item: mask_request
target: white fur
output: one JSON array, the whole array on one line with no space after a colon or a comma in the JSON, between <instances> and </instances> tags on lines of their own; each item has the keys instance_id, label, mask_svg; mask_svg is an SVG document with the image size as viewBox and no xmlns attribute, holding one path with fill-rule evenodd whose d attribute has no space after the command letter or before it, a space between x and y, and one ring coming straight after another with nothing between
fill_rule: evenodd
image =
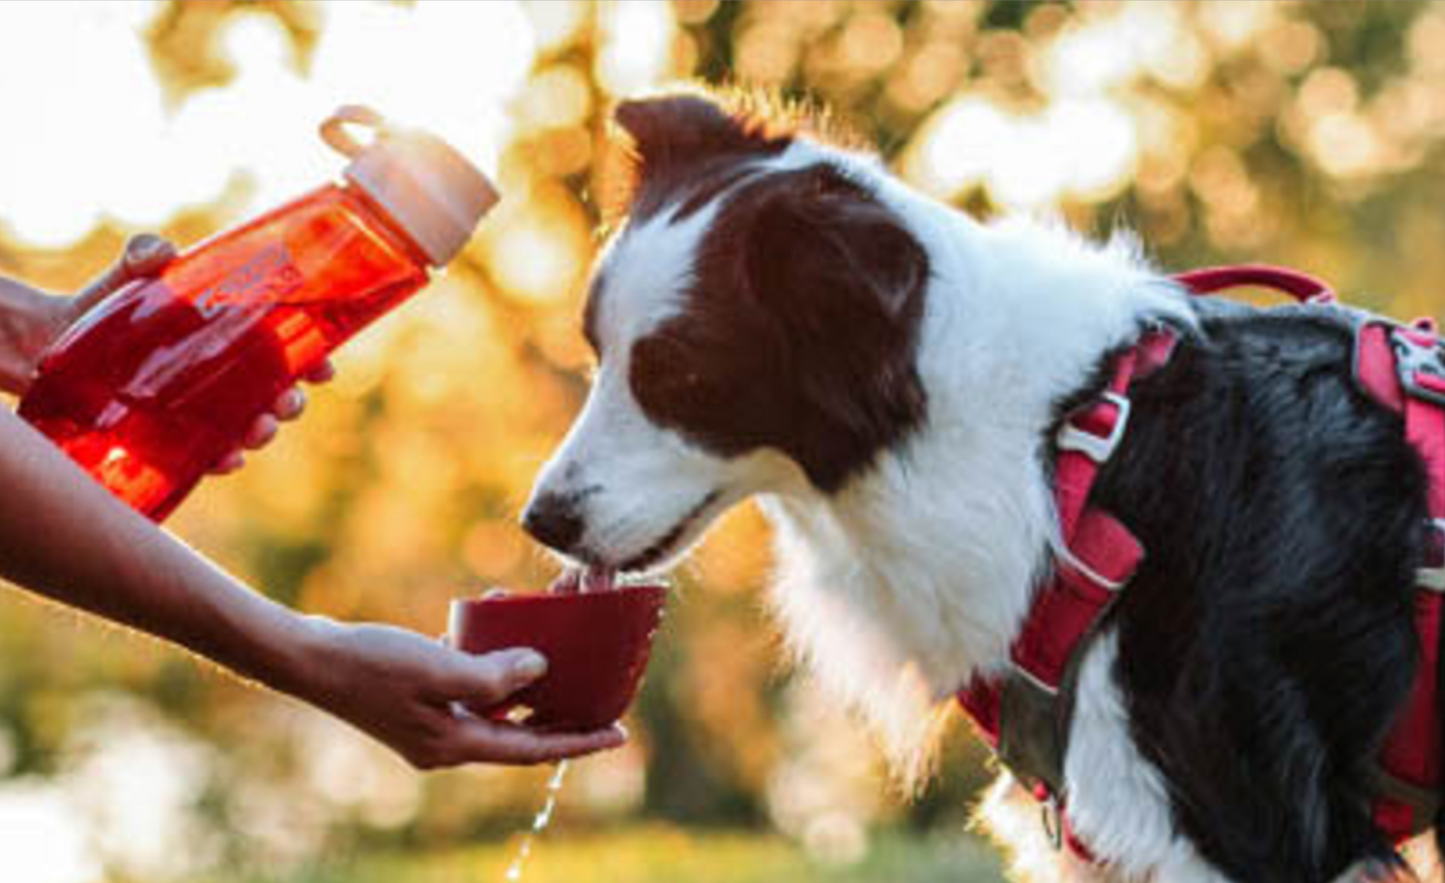
<instances>
[{"instance_id":1,"label":"white fur","mask_svg":"<svg viewBox=\"0 0 1445 883\"><path fill-rule=\"evenodd\" d=\"M541 472L534 492L581 496L586 514L582 545L605 554L613 567L644 551L704 499L733 485L745 464L720 460L694 448L677 435L648 421L632 395L628 381L631 344L677 313L679 293L690 280L698 244L717 211L714 204L679 223L665 210L633 229L623 229L600 258L598 273L603 289L597 292L596 330L602 358L585 408L558 451ZM695 541L709 521L739 498L724 493L679 545L680 549ZM645 497L635 490L648 488Z\"/></svg>"},{"instance_id":2,"label":"white fur","mask_svg":"<svg viewBox=\"0 0 1445 883\"><path fill-rule=\"evenodd\" d=\"M948 696L975 675L1000 669L1056 538L1055 513L1038 446L1055 402L1079 386L1105 352L1127 341L1143 314L1168 315L1187 322L1180 296L1120 245L1098 250L1062 230L1022 222L989 228L909 191L868 163L828 152L901 216L927 251L932 271L918 361L929 402L929 424L906 445L885 453L874 470L833 498L794 488L763 498L764 510L778 527L779 568L775 602L799 651L823 680L860 706L904 759L925 744L932 720L915 689L900 689L899 674L921 682L923 694L932 701Z\"/></svg>"},{"instance_id":3,"label":"white fur","mask_svg":"<svg viewBox=\"0 0 1445 883\"><path fill-rule=\"evenodd\" d=\"M985 227L902 186L871 160L799 141L769 165L777 170L830 161L898 213L928 254L931 272L917 360L929 407L927 424L836 495L819 494L781 454L765 452L733 460L714 457L647 421L628 390L626 367L629 346L676 307L679 287L688 279L708 211L675 225L666 211L644 227L623 231L603 261L601 304L602 369L583 414L539 482L539 490L597 489L586 496L587 545L610 561L622 561L664 536L698 499L715 490L723 496L672 551L682 552L727 505L755 493L776 529L778 571L773 602L799 655L820 680L872 720L903 769L920 772L939 706L976 674L999 671L1057 541L1056 517L1039 447L1056 401L1079 387L1104 353L1128 341L1144 315L1188 320L1181 294L1142 264L1126 242L1096 248L1062 229L1024 221ZM1215 881L1172 833L1157 780L1129 741L1122 708L1107 673L1114 645L1102 642L1087 667L1068 770L1080 831L1096 835L1123 869L1177 873L1180 881ZM1086 866L1068 879L1102 879ZM1008 829L1008 813L997 812L996 822Z\"/></svg>"},{"instance_id":4,"label":"white fur","mask_svg":"<svg viewBox=\"0 0 1445 883\"><path fill-rule=\"evenodd\" d=\"M1081 668L1064 772L1070 824L1075 832L1099 858L1108 860L1108 875L1098 878L1119 881L1153 878L1171 883L1227 883L1226 879L1202 861L1191 844L1173 829L1166 790L1160 773L1140 753L1131 738L1123 696L1113 677L1117 656L1117 637L1112 633L1101 636L1089 650ZM1042 865L1049 857L1025 854L1025 846L1014 844L1016 862ZM1016 811L995 801L986 806L983 813ZM1089 874L1103 875L1102 869L1087 865ZM1012 824L1002 820L996 827Z\"/></svg>"}]
</instances>

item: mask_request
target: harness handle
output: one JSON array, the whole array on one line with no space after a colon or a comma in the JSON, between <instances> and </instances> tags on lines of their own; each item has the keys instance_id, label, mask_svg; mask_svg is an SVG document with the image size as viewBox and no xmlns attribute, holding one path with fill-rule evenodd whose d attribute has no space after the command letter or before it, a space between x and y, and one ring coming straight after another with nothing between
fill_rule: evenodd
<instances>
[{"instance_id":1,"label":"harness handle","mask_svg":"<svg viewBox=\"0 0 1445 883\"><path fill-rule=\"evenodd\" d=\"M1327 283L1311 275L1288 268L1259 264L1245 264L1197 269L1176 274L1173 278L1196 295L1207 295L1229 288L1245 286L1258 286L1286 293L1302 303L1331 304L1337 301L1336 295Z\"/></svg>"}]
</instances>

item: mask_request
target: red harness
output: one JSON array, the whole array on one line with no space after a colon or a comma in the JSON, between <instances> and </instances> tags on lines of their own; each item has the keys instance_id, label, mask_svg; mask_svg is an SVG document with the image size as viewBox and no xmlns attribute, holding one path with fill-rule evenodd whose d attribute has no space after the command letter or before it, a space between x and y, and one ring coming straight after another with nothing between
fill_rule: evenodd
<instances>
[{"instance_id":1,"label":"red harness","mask_svg":"<svg viewBox=\"0 0 1445 883\"><path fill-rule=\"evenodd\" d=\"M1062 544L1053 574L1039 589L1011 651L1011 671L993 679L977 678L956 696L1000 759L1042 802L1045 824L1056 845L1065 841L1079 856L1093 858L1071 830L1064 810L1063 761L1078 662L1102 615L1132 576L1145 551L1127 527L1088 501L1099 471L1117 447L1128 424L1130 385L1166 364L1178 337L1171 329L1148 330L1135 345L1118 356L1105 392L1065 418L1057 437L1054 493ZM1359 385L1379 403L1403 415L1406 436L1425 465L1428 482L1427 560L1417 572L1415 623L1420 641L1420 660L1412 690L1380 754L1380 795L1373 809L1376 825L1397 844L1432 826L1438 802L1440 726L1437 678L1445 572L1445 369L1433 323L1422 321L1409 328L1373 318L1358 326L1354 370ZM1325 283L1299 272L1266 266L1238 266L1196 270L1174 277L1194 295L1207 295L1233 286L1254 285L1282 291L1305 303L1332 304L1336 298Z\"/></svg>"}]
</instances>

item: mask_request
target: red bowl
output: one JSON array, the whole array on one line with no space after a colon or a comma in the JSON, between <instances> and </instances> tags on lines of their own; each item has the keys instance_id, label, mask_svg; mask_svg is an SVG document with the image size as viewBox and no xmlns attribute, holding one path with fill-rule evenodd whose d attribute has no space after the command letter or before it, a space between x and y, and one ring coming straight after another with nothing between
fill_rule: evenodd
<instances>
[{"instance_id":1,"label":"red bowl","mask_svg":"<svg viewBox=\"0 0 1445 883\"><path fill-rule=\"evenodd\" d=\"M492 717L503 717L519 706L532 710L525 724L556 730L590 730L610 725L623 715L637 693L650 656L652 640L662 617L666 594L662 586L623 586L608 591L518 594L497 597L453 600L450 611L449 632L454 646L474 654L512 647L532 647L548 658L548 673L500 706L478 710Z\"/></svg>"}]
</instances>

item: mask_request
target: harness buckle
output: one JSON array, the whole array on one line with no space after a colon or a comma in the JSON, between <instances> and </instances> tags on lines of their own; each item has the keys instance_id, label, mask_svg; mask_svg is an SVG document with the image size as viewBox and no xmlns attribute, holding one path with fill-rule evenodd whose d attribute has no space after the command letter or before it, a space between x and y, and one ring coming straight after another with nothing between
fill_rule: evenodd
<instances>
[{"instance_id":1,"label":"harness buckle","mask_svg":"<svg viewBox=\"0 0 1445 883\"><path fill-rule=\"evenodd\" d=\"M1415 571L1415 587L1439 594L1445 594L1445 519L1434 518L1426 520L1426 538L1424 552L1424 562Z\"/></svg>"},{"instance_id":2,"label":"harness buckle","mask_svg":"<svg viewBox=\"0 0 1445 883\"><path fill-rule=\"evenodd\" d=\"M1082 427L1072 418L1065 421L1058 431L1056 442L1057 448L1062 451L1075 451L1083 453L1097 464L1101 464L1110 459L1125 433L1130 412L1130 401L1126 396L1110 391L1101 393L1100 399L1086 410L1093 410L1105 403L1112 404L1116 410L1112 425L1106 435L1097 434ZM1442 394L1442 403L1445 403L1445 394Z\"/></svg>"},{"instance_id":3,"label":"harness buckle","mask_svg":"<svg viewBox=\"0 0 1445 883\"><path fill-rule=\"evenodd\" d=\"M1442 360L1439 340L1427 344L1419 342L1402 328L1396 327L1390 333L1391 344L1396 356L1396 370L1403 390L1410 397L1445 407L1445 364ZM1440 382L1442 387L1433 387L1420 383L1419 375L1426 375Z\"/></svg>"},{"instance_id":4,"label":"harness buckle","mask_svg":"<svg viewBox=\"0 0 1445 883\"><path fill-rule=\"evenodd\" d=\"M1063 826L1059 803L1055 794L1050 790L1039 802L1041 814L1041 823L1046 838L1055 851L1059 851L1063 844Z\"/></svg>"}]
</instances>

